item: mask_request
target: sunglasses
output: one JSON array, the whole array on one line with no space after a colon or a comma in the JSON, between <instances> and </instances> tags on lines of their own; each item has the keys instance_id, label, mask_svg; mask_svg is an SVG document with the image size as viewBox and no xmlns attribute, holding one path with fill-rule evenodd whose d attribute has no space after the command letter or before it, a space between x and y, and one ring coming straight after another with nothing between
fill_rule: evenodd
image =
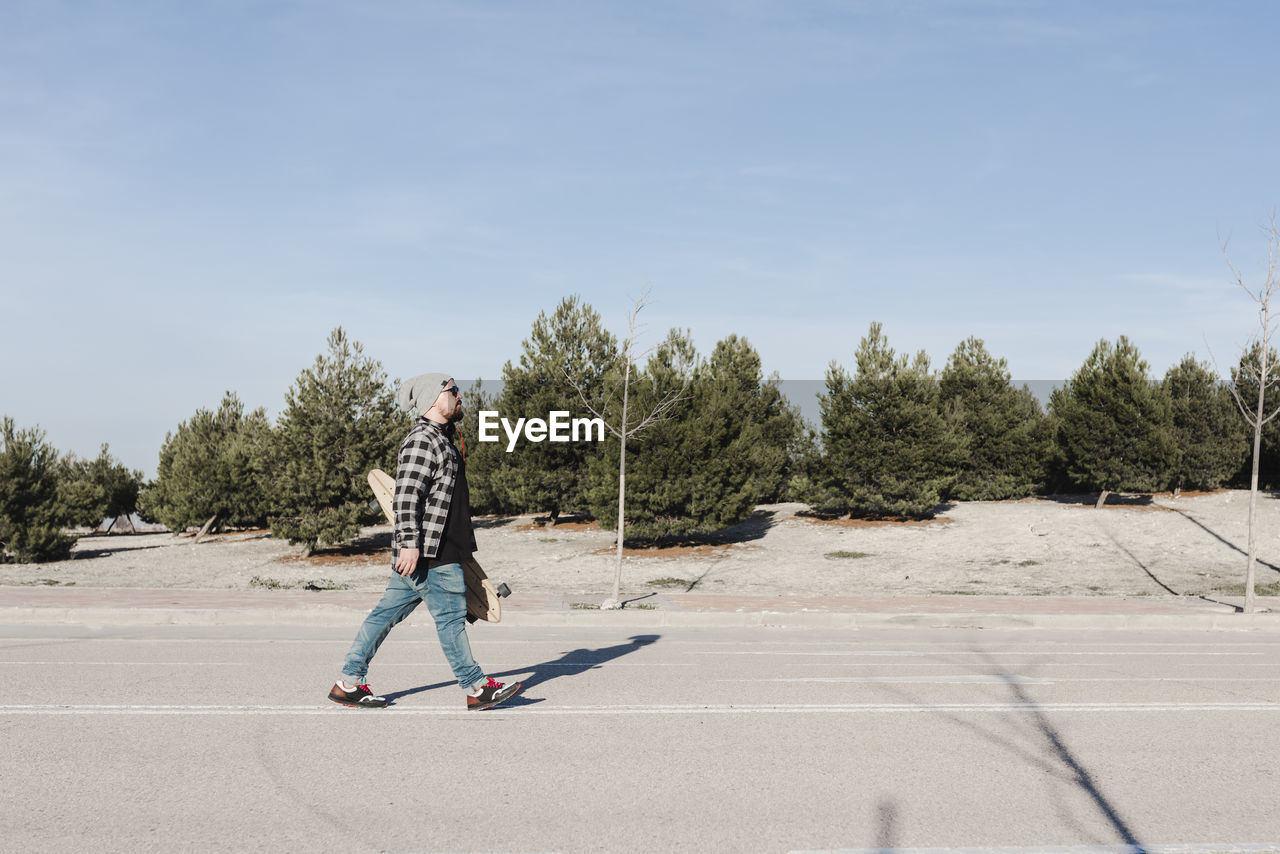
<instances>
[{"instance_id":1,"label":"sunglasses","mask_svg":"<svg viewBox=\"0 0 1280 854\"><path fill-rule=\"evenodd\" d=\"M456 385L454 386L442 389L442 393L446 392L451 393L456 396L460 396L460 391Z\"/></svg>"}]
</instances>

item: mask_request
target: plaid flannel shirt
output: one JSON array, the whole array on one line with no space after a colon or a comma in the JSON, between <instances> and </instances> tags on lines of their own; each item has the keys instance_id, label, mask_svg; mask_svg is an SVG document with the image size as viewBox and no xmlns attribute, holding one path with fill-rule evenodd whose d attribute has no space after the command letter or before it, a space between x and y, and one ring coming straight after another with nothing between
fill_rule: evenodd
<instances>
[{"instance_id":1,"label":"plaid flannel shirt","mask_svg":"<svg viewBox=\"0 0 1280 854\"><path fill-rule=\"evenodd\" d=\"M458 469L458 453L451 440L454 431L420 416L406 437L399 450L393 507L395 518L392 561L398 560L400 548L419 548L423 557L435 557L440 547L454 491ZM471 545L475 551L474 539Z\"/></svg>"}]
</instances>

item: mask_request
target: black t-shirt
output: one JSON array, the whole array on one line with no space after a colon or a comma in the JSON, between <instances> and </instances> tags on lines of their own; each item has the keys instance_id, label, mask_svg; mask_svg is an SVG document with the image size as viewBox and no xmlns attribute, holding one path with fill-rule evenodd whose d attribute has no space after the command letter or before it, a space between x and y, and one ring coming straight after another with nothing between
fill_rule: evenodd
<instances>
[{"instance_id":1,"label":"black t-shirt","mask_svg":"<svg viewBox=\"0 0 1280 854\"><path fill-rule=\"evenodd\" d=\"M452 563L460 563L469 558L472 553L473 531L469 503L469 493L465 471L465 463L459 454L457 475L444 530L436 557L427 559L426 569Z\"/></svg>"}]
</instances>

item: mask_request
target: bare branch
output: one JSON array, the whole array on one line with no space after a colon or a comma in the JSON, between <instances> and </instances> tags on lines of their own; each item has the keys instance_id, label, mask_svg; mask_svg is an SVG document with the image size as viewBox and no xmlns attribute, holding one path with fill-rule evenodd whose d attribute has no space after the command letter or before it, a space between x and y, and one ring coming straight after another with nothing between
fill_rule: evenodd
<instances>
[{"instance_id":1,"label":"bare branch","mask_svg":"<svg viewBox=\"0 0 1280 854\"><path fill-rule=\"evenodd\" d=\"M1260 332L1253 345L1258 348L1257 366L1253 365L1251 357L1252 345L1245 353L1229 387L1246 420L1253 428L1254 447L1248 518L1248 545L1246 569L1244 612L1249 613L1254 610L1255 591L1254 586L1257 549L1257 530L1256 517L1259 471L1259 450L1263 426L1280 414L1280 406L1264 417L1266 394L1275 382L1274 372L1277 366L1271 363L1271 339L1277 328L1271 314L1271 301L1280 287L1280 277L1277 272L1280 261L1280 230L1273 210L1268 225L1262 227L1268 238L1268 250L1265 280L1256 293L1244 283L1243 276L1231 262L1225 241L1220 241L1222 252L1237 283L1257 303ZM1242 376L1252 377L1258 384L1258 401L1253 415L1248 412L1236 387Z\"/></svg>"},{"instance_id":2,"label":"bare branch","mask_svg":"<svg viewBox=\"0 0 1280 854\"><path fill-rule=\"evenodd\" d=\"M1280 405L1277 405L1276 409L1274 410L1262 420L1262 424L1265 425L1276 417L1280 412ZM1254 422L1250 421L1251 425Z\"/></svg>"},{"instance_id":3,"label":"bare branch","mask_svg":"<svg viewBox=\"0 0 1280 854\"><path fill-rule=\"evenodd\" d=\"M654 423L665 419L670 411L675 405L689 398L682 393L689 387L687 380L680 389L667 393L641 421L632 428L627 431L628 438Z\"/></svg>"},{"instance_id":4,"label":"bare branch","mask_svg":"<svg viewBox=\"0 0 1280 854\"><path fill-rule=\"evenodd\" d=\"M1261 304L1261 296L1255 293L1245 284L1243 276L1230 259L1227 241L1220 241L1220 249L1236 283L1239 287L1245 291L1254 302Z\"/></svg>"},{"instance_id":5,"label":"bare branch","mask_svg":"<svg viewBox=\"0 0 1280 854\"><path fill-rule=\"evenodd\" d=\"M621 438L621 434L608 422L608 420L589 403L583 390L579 384L570 376L566 368L562 367L562 372L569 383L576 390L583 405L591 414L600 420L613 435ZM607 408L607 399L606 406L602 408Z\"/></svg>"},{"instance_id":6,"label":"bare branch","mask_svg":"<svg viewBox=\"0 0 1280 854\"><path fill-rule=\"evenodd\" d=\"M1227 386L1238 408L1248 424L1255 427L1255 418L1246 407L1234 384L1230 384Z\"/></svg>"}]
</instances>

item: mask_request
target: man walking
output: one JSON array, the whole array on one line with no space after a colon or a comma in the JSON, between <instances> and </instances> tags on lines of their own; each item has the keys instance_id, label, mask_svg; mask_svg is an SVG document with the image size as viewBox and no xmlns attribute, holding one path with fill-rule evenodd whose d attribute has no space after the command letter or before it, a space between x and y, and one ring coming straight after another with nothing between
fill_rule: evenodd
<instances>
[{"instance_id":1,"label":"man walking","mask_svg":"<svg viewBox=\"0 0 1280 854\"><path fill-rule=\"evenodd\" d=\"M471 520L464 458L454 446L455 425L463 413L459 390L453 379L444 373L430 373L411 378L401 387L399 400L402 410L418 410L419 416L399 449L394 499L393 573L381 601L364 620L347 655L340 677L328 695L333 702L357 708L383 708L387 698L375 695L365 681L370 662L389 631L425 601L435 623L442 650L466 696L468 710L485 710L514 696L521 687L519 682L507 686L485 676L473 657L466 632L466 588L462 564L476 548Z\"/></svg>"}]
</instances>

